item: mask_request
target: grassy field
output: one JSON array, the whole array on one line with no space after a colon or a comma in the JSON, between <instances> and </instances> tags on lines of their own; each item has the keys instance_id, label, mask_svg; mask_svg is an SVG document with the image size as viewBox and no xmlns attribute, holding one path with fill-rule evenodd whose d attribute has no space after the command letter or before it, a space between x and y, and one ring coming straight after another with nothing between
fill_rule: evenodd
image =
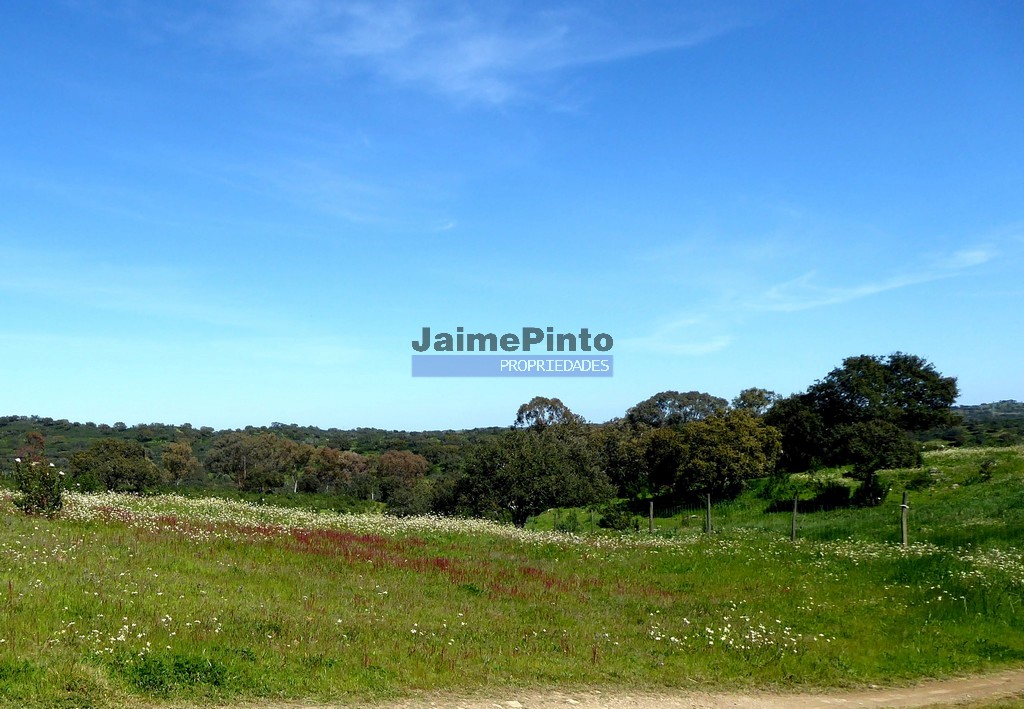
<instances>
[{"instance_id":1,"label":"grassy field","mask_svg":"<svg viewBox=\"0 0 1024 709\"><path fill-rule=\"evenodd\" d=\"M900 542L900 508L904 489L910 495L910 540L950 547L973 545L1016 547L1024 541L1024 446L1004 448L945 449L926 453L924 465L918 469L884 471L879 475L884 487L892 489L881 506L870 508L846 508L809 512L814 493L829 483L852 485L857 484L841 477L842 469L826 469L814 474L792 475L790 489L800 492L799 537L820 541L843 539L886 542ZM792 492L782 498L779 512L765 514L770 502L759 493L763 485L755 484L751 490L733 501L713 504L713 526L720 530L758 530L789 538L791 528ZM656 506L655 532L672 537L702 532L706 518L703 506L665 511ZM590 510L557 509L557 522L563 525L571 514L575 513L580 531L590 531ZM529 529L552 530L556 527L556 510L551 510L530 520ZM647 516L637 516L642 530L648 530Z\"/></svg>"},{"instance_id":2,"label":"grassy field","mask_svg":"<svg viewBox=\"0 0 1024 709\"><path fill-rule=\"evenodd\" d=\"M52 521L18 515L7 497L0 500L0 699L12 706L101 706L188 699L201 701L264 697L355 700L384 699L422 690L595 685L632 688L839 687L896 682L1024 664L1024 554L1020 551L1024 452L1019 448L928 453L923 470L886 473L895 491L881 508L803 514L800 542L788 541L789 515L764 512L766 502L751 494L714 510L719 534L703 536L686 515L660 520L658 534L594 535L522 530L469 520L338 515L221 500L111 495L69 496L63 517ZM912 485L913 545L894 545L899 490Z\"/></svg>"}]
</instances>

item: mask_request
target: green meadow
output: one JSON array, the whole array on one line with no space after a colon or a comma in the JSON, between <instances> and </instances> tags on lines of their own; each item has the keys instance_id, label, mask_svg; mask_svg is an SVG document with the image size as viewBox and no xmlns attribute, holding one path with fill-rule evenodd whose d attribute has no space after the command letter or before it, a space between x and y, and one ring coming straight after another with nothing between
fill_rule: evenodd
<instances>
[{"instance_id":1,"label":"green meadow","mask_svg":"<svg viewBox=\"0 0 1024 709\"><path fill-rule=\"evenodd\" d=\"M926 453L923 469L883 472L890 493L882 506L801 513L797 543L789 541L791 515L772 511L762 485L713 510L716 534L704 534L695 510L657 518L656 532L627 533L555 531L552 511L521 529L478 520L338 514L212 498L68 494L62 515L50 521L17 513L7 492L0 500L0 698L10 706L113 706L267 698L358 701L384 700L426 691L483 692L499 688L587 687L712 689L744 688L783 689L888 685L1020 665L1024 660L1024 448L939 450ZM837 470L788 480L792 493L809 499ZM910 546L898 544L902 490L910 489Z\"/></svg>"}]
</instances>

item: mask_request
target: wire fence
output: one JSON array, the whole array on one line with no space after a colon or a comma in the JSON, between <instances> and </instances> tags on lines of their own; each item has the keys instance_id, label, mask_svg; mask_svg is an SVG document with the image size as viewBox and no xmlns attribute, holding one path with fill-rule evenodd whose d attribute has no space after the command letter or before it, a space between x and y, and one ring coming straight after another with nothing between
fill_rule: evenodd
<instances>
[{"instance_id":1,"label":"wire fence","mask_svg":"<svg viewBox=\"0 0 1024 709\"><path fill-rule=\"evenodd\" d=\"M650 500L633 502L627 507L628 522L617 527L637 534L678 535L720 534L740 530L750 530L793 540L804 539L822 541L849 539L901 544L926 543L952 548L983 544L1024 545L1024 514L998 515L967 506L959 507L940 503L909 491L892 491L878 505L864 506L845 504L830 505L819 500L784 499L766 500L745 496L735 500L704 500L703 504L670 504ZM534 529L558 529L584 534L602 532L604 515L600 509L553 509L530 522Z\"/></svg>"}]
</instances>

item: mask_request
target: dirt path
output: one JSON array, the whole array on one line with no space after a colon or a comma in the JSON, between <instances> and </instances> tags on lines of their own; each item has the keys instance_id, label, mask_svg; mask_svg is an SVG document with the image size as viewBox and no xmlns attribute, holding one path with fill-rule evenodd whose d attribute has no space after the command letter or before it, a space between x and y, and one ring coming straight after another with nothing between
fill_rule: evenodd
<instances>
[{"instance_id":1,"label":"dirt path","mask_svg":"<svg viewBox=\"0 0 1024 709\"><path fill-rule=\"evenodd\" d=\"M895 689L871 689L859 691L810 694L663 692L656 693L584 690L576 692L566 691L508 692L500 698L460 697L448 695L426 695L420 698L372 705L316 704L296 702L232 705L232 709L337 709L342 707L412 709L605 709L724 709L802 709L818 707L918 707L958 705L979 706L981 702L1007 700L1013 705L1024 706L1024 669L953 680L929 681L910 687Z\"/></svg>"}]
</instances>

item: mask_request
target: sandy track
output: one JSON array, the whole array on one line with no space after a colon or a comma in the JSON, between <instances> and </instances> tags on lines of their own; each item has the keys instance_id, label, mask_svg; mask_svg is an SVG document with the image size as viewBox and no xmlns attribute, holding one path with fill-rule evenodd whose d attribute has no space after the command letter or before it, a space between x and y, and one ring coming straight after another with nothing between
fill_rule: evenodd
<instances>
[{"instance_id":1,"label":"sandy track","mask_svg":"<svg viewBox=\"0 0 1024 709\"><path fill-rule=\"evenodd\" d=\"M338 709L345 707L364 709L432 709L638 709L642 708L659 709L764 709L828 707L918 707L966 704L1007 700L1024 707L1024 669L959 679L925 682L910 687L893 689L872 689L849 692L841 691L822 693L779 694L755 692L740 693L666 692L653 693L597 690L510 692L499 698L465 697L437 694L399 701L374 704L314 704L302 702L264 702L229 705L234 709Z\"/></svg>"}]
</instances>

